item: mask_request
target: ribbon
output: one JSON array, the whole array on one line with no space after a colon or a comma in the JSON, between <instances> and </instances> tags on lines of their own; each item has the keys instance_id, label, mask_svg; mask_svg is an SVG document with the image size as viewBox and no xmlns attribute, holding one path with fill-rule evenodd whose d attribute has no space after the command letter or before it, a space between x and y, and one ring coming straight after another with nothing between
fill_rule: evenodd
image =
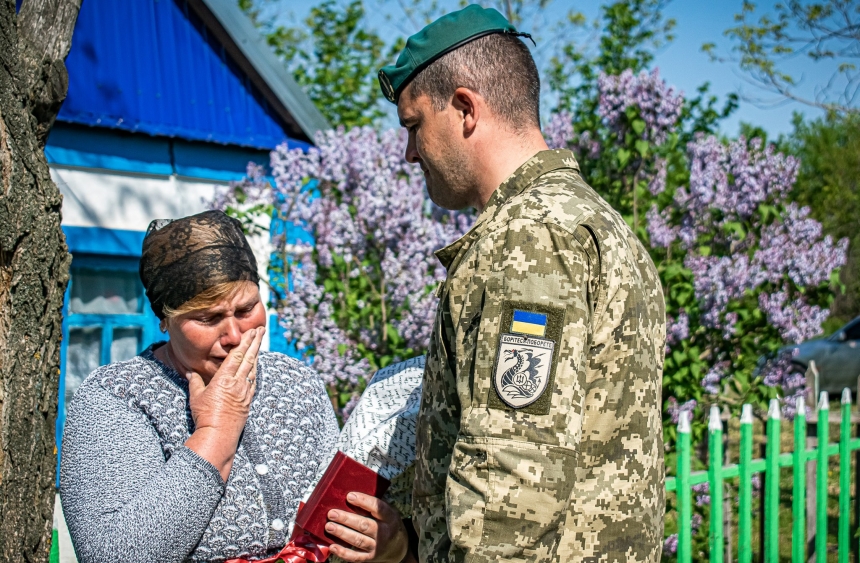
<instances>
[{"instance_id":1,"label":"ribbon","mask_svg":"<svg viewBox=\"0 0 860 563\"><path fill-rule=\"evenodd\" d=\"M293 535L290 541L278 554L261 560L233 559L227 561L224 563L276 563L280 562L287 563L321 563L327 560L329 553L329 547L322 542L295 525Z\"/></svg>"}]
</instances>

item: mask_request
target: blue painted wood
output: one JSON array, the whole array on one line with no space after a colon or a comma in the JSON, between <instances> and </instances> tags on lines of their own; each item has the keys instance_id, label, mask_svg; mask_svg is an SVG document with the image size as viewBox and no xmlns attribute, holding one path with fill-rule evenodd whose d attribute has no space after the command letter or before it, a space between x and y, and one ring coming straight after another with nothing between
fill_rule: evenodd
<instances>
[{"instance_id":1,"label":"blue painted wood","mask_svg":"<svg viewBox=\"0 0 860 563\"><path fill-rule=\"evenodd\" d=\"M164 137L153 137L114 130L57 123L49 136L45 151L49 163L57 166L132 173L166 177L175 174L182 177L222 182L242 180L246 175L248 163L252 161L264 167L269 167L270 151L211 143L193 142ZM289 141L288 147L306 149L310 146L305 143Z\"/></svg>"},{"instance_id":2,"label":"blue painted wood","mask_svg":"<svg viewBox=\"0 0 860 563\"><path fill-rule=\"evenodd\" d=\"M64 226L63 229L69 249L72 254L93 254L116 257L130 257L139 258L141 254L142 244L145 233L141 231L131 231L93 227ZM103 267L110 268L115 267L106 262ZM117 267L121 269L128 269L120 265L119 261Z\"/></svg>"},{"instance_id":3,"label":"blue painted wood","mask_svg":"<svg viewBox=\"0 0 860 563\"><path fill-rule=\"evenodd\" d=\"M82 4L76 25L74 41L66 63L69 73L68 95L58 117L59 121L139 132L154 135L267 149L271 149L286 139L285 131L290 129L271 108L244 70L229 56L185 0L88 0Z\"/></svg>"}]
</instances>

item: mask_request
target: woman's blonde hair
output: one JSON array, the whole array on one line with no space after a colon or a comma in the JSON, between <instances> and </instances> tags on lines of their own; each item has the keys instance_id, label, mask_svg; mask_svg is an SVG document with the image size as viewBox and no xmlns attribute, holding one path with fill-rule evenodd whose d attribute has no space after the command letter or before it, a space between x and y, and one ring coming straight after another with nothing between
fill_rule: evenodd
<instances>
[{"instance_id":1,"label":"woman's blonde hair","mask_svg":"<svg viewBox=\"0 0 860 563\"><path fill-rule=\"evenodd\" d=\"M164 331L168 321L182 315L193 312L204 310L214 306L226 300L230 300L245 287L246 283L254 283L244 280L235 281L218 284L201 292L175 309L165 306L163 307L164 319L161 324Z\"/></svg>"}]
</instances>

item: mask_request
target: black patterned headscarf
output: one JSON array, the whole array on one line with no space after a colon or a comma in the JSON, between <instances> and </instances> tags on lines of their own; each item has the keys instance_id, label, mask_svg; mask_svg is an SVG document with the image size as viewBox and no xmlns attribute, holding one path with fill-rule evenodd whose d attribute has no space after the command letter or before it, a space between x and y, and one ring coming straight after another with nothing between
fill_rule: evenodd
<instances>
[{"instance_id":1,"label":"black patterned headscarf","mask_svg":"<svg viewBox=\"0 0 860 563\"><path fill-rule=\"evenodd\" d=\"M156 220L150 223L144 239L139 274L154 313L161 319L165 318L164 307L175 309L202 292L222 283L241 281L259 282L256 260L239 222L220 211L214 210L175 220Z\"/></svg>"}]
</instances>

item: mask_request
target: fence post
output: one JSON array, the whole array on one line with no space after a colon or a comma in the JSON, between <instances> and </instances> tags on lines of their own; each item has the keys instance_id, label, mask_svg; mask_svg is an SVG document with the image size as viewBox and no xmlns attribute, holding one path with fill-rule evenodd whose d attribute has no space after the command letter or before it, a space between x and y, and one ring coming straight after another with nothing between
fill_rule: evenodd
<instances>
[{"instance_id":1,"label":"fence post","mask_svg":"<svg viewBox=\"0 0 860 563\"><path fill-rule=\"evenodd\" d=\"M753 417L751 404L743 404L740 422L739 482L739 512L738 559L739 563L752 563L752 550L751 525L752 507L751 503L752 489L751 477L752 441L752 431Z\"/></svg>"},{"instance_id":2,"label":"fence post","mask_svg":"<svg viewBox=\"0 0 860 563\"><path fill-rule=\"evenodd\" d=\"M780 427L781 421L779 399L772 399L769 406L766 433L765 481L764 502L765 506L764 515L765 523L764 527L765 537L764 559L765 563L779 563L779 483Z\"/></svg>"},{"instance_id":3,"label":"fence post","mask_svg":"<svg viewBox=\"0 0 860 563\"><path fill-rule=\"evenodd\" d=\"M725 545L724 556L725 563L733 563L735 555L735 534L734 530L735 522L733 518L733 505L738 496L733 492L732 487L724 486L723 505L724 520L723 535ZM724 434L723 455L723 464L730 464L732 452L730 442L731 436L728 422L731 417L730 412L724 410L724 414L720 416L726 423Z\"/></svg>"},{"instance_id":4,"label":"fence post","mask_svg":"<svg viewBox=\"0 0 860 563\"><path fill-rule=\"evenodd\" d=\"M827 391L822 391L818 405L817 429L818 437L818 449L816 473L816 526L815 549L817 563L826 563L827 559L827 507L828 497L827 484L828 462L827 449L829 441L829 399Z\"/></svg>"},{"instance_id":5,"label":"fence post","mask_svg":"<svg viewBox=\"0 0 860 563\"><path fill-rule=\"evenodd\" d=\"M839 477L840 488L839 495L838 547L838 563L848 563L851 544L850 537L850 458L849 445L851 430L850 424L851 408L851 394L850 389L844 388L841 399L841 409L839 455L840 472Z\"/></svg>"},{"instance_id":6,"label":"fence post","mask_svg":"<svg viewBox=\"0 0 860 563\"><path fill-rule=\"evenodd\" d=\"M792 542L792 563L804 563L806 559L806 550L807 546L805 517L806 513L805 499L806 487L806 464L805 455L806 449L805 445L806 439L806 402L804 397L798 397L796 401L796 412L794 422L793 485L792 509L793 515Z\"/></svg>"},{"instance_id":7,"label":"fence post","mask_svg":"<svg viewBox=\"0 0 860 563\"><path fill-rule=\"evenodd\" d=\"M687 411L681 411L679 420L678 429L677 488L677 493L679 520L678 544L677 559L679 563L691 563L691 521L692 517L690 475L690 419L691 413Z\"/></svg>"},{"instance_id":8,"label":"fence post","mask_svg":"<svg viewBox=\"0 0 860 563\"><path fill-rule=\"evenodd\" d=\"M711 405L708 428L709 432L709 456L708 463L709 491L711 503L710 526L710 536L709 540L711 560L715 563L723 563L723 552L724 548L723 531L723 480L722 471L723 467L722 452L722 423L718 405Z\"/></svg>"}]
</instances>

